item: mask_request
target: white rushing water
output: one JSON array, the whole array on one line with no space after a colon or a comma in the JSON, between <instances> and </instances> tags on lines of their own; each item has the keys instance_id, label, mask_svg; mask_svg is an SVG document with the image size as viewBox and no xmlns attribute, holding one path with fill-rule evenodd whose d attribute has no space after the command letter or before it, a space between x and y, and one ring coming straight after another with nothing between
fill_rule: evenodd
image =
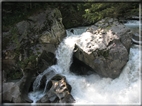
<instances>
[{"instance_id":1,"label":"white rushing water","mask_svg":"<svg viewBox=\"0 0 142 106\"><path fill-rule=\"evenodd\" d=\"M72 88L72 92L71 92L76 101L77 104L91 103L96 104L125 104L123 103L129 104L136 103L140 103L140 98L141 94L140 83L141 82L140 77L140 71L141 69L140 64L139 49L137 46L133 46L130 51L130 59L119 77L113 80L114 79L107 78L103 78L97 75L82 76L78 76L69 74L64 75L66 76L69 83L71 84Z\"/></svg>"},{"instance_id":2,"label":"white rushing water","mask_svg":"<svg viewBox=\"0 0 142 106\"><path fill-rule=\"evenodd\" d=\"M43 92L43 90L39 90L39 91L29 93L29 95L27 96L29 96L32 101L33 99L33 103L31 104L35 104L37 100L38 100L45 95Z\"/></svg>"},{"instance_id":3,"label":"white rushing water","mask_svg":"<svg viewBox=\"0 0 142 106\"><path fill-rule=\"evenodd\" d=\"M74 74L69 72L69 68L71 64L72 60L73 51L75 43L79 36L79 34L83 33L85 31L86 27L85 27L80 30L79 31L78 36L73 34L73 33L68 32L71 30L67 30L68 36L59 46L56 52L57 64L50 67L51 68L53 68L56 72L61 74L65 76L68 82L72 87L72 89L71 93L76 101L75 105L76 104L87 104L85 105L94 104L113 104L111 105L118 104L130 104L140 104L141 100L141 60L142 60L140 55L141 51L137 45L133 45L130 50L129 59L129 60L123 70L119 77L115 79L107 78L100 77L100 76L96 74L80 76ZM33 92L29 93L29 97L36 102L39 98L43 96L43 95L44 94L39 91L35 92ZM74 29L74 32L76 32L76 29ZM48 70L45 70L44 74Z\"/></svg>"},{"instance_id":4,"label":"white rushing water","mask_svg":"<svg viewBox=\"0 0 142 106\"><path fill-rule=\"evenodd\" d=\"M136 20L129 20L125 23L123 24L126 26L132 28L139 28L139 24L141 24L139 20L138 21Z\"/></svg>"},{"instance_id":5,"label":"white rushing water","mask_svg":"<svg viewBox=\"0 0 142 106\"><path fill-rule=\"evenodd\" d=\"M78 35L80 35L87 30L88 27L80 27L76 28L73 28L66 30L67 36Z\"/></svg>"},{"instance_id":6,"label":"white rushing water","mask_svg":"<svg viewBox=\"0 0 142 106\"><path fill-rule=\"evenodd\" d=\"M60 45L59 45L57 50L56 51L57 65L63 70L59 72L59 71L56 72L63 73L68 73L69 72L69 68L71 64L72 60L73 51L75 43L78 38L78 36L73 35L71 36L70 36L63 40Z\"/></svg>"}]
</instances>

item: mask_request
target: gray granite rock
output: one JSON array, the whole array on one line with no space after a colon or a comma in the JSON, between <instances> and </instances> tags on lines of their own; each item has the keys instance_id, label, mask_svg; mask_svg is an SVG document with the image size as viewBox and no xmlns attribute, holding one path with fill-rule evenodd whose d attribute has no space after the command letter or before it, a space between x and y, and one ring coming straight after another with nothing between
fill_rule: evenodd
<instances>
[{"instance_id":1,"label":"gray granite rock","mask_svg":"<svg viewBox=\"0 0 142 106\"><path fill-rule=\"evenodd\" d=\"M76 44L76 47L75 47L77 51L74 54L74 56L78 59L83 62L90 67L97 73L101 76L106 77L115 78L119 76L123 68L126 64L129 58L129 50L131 46L132 42L131 43L131 38L133 34L130 29L126 28L123 24L121 24L115 19L110 18L106 18L98 22L93 26L90 27L86 32L82 34Z\"/></svg>"}]
</instances>

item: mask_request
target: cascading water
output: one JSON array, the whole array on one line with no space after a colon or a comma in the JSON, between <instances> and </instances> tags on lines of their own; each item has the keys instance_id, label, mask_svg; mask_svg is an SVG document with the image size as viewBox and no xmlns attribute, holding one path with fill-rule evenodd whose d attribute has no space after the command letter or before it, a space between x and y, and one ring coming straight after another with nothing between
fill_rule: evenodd
<instances>
[{"instance_id":1,"label":"cascading water","mask_svg":"<svg viewBox=\"0 0 142 106\"><path fill-rule=\"evenodd\" d=\"M129 20L125 23L124 24L124 25L130 28L139 28L140 21L134 20Z\"/></svg>"},{"instance_id":2,"label":"cascading water","mask_svg":"<svg viewBox=\"0 0 142 106\"><path fill-rule=\"evenodd\" d=\"M41 92L41 89L39 92L40 83L41 79L42 81L43 76L47 74L48 72L52 70L53 71L56 73L63 74L69 74L69 68L72 62L72 58L74 46L76 41L79 38L76 36L68 36L70 37L66 37L61 43L58 47L58 49L56 51L57 64L52 66L47 69L42 73L37 76L33 84L33 90L34 92L29 93L29 97L32 101L33 100L34 103L38 100L42 97L44 96L46 88L46 86L48 82L47 80L45 86L45 87L40 96L40 98L39 97L38 95L40 94L38 93ZM48 75L48 80L54 76L50 76L50 78Z\"/></svg>"},{"instance_id":3,"label":"cascading water","mask_svg":"<svg viewBox=\"0 0 142 106\"><path fill-rule=\"evenodd\" d=\"M77 75L67 75L65 76L69 79L68 80L72 86L73 87L72 94L75 99L77 104L79 103L83 104L87 103L100 104L123 104L140 103L140 94L141 96L140 89L140 69L141 69L140 65L139 52L140 52L138 47L137 46L133 46L130 51L130 59L127 64L123 70L123 71L119 77L113 80L114 79L107 78L103 78L97 75L75 76Z\"/></svg>"},{"instance_id":4,"label":"cascading water","mask_svg":"<svg viewBox=\"0 0 142 106\"><path fill-rule=\"evenodd\" d=\"M70 33L71 30L67 30L68 35L59 46L56 52L57 64L50 67L51 70L52 69L57 73L59 73L65 76L68 82L72 87L72 91L71 93L76 101L75 105L76 104L87 104L85 105L94 104L128 104L139 104L141 100L140 95L141 97L141 82L141 78L140 80L141 74L141 69L140 65L141 59L140 55L141 51L137 45L133 45L130 50L129 59L121 74L118 78L114 79L108 78L103 78L96 74L80 76L74 74L69 72L69 68L71 64L72 60L73 51L76 40L78 39L80 34L84 32L85 28L79 31L79 35L78 36L73 34L74 33ZM39 91L36 92L33 92L29 93L29 97L35 102L41 97L44 95ZM35 86L36 84L35 90L38 86L40 81L40 76L34 83ZM46 69L41 75L41 76L45 74L49 69ZM77 30L73 28L74 32Z\"/></svg>"},{"instance_id":5,"label":"cascading water","mask_svg":"<svg viewBox=\"0 0 142 106\"><path fill-rule=\"evenodd\" d=\"M63 40L63 42L61 42L61 43L58 47L57 52L56 50L57 65L62 68L62 73L68 73L69 71L70 66L72 61L72 57L75 43L78 38L78 36L73 35L75 36L70 36Z\"/></svg>"},{"instance_id":6,"label":"cascading water","mask_svg":"<svg viewBox=\"0 0 142 106\"><path fill-rule=\"evenodd\" d=\"M142 32L139 31L142 31L142 25L140 20L129 20L125 23L124 24L124 25L132 30L134 34L132 37L132 41L137 44L141 44L142 46L142 39L141 34ZM138 29L141 28L140 30ZM141 26L141 27L140 28L140 26Z\"/></svg>"}]
</instances>

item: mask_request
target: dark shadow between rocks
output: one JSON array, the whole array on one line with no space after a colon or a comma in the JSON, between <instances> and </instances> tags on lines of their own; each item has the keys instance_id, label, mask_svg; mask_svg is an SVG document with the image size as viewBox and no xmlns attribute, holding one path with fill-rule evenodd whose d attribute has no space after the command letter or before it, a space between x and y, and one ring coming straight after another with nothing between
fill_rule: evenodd
<instances>
[{"instance_id":1,"label":"dark shadow between rocks","mask_svg":"<svg viewBox=\"0 0 142 106\"><path fill-rule=\"evenodd\" d=\"M78 59L73 55L73 61L70 67L70 71L78 75L89 75L95 73L92 68L87 65Z\"/></svg>"}]
</instances>

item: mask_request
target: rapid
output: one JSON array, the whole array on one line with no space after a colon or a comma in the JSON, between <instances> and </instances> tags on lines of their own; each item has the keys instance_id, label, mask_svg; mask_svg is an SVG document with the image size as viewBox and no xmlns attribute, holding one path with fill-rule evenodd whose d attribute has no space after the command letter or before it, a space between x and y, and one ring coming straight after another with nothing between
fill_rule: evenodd
<instances>
[{"instance_id":1,"label":"rapid","mask_svg":"<svg viewBox=\"0 0 142 106\"><path fill-rule=\"evenodd\" d=\"M141 54L141 50L139 45L135 45L135 44L131 47L129 55L129 60L126 65L123 69L122 72L119 77L115 79L100 77L100 76L96 74L86 75L77 75L73 73L71 73L69 69L72 62L72 57L74 50L74 46L76 41L79 37L87 28L88 27L80 27L78 28L74 28L66 30L67 34L67 36L60 44L55 52L57 60L57 64L50 67L51 70L52 69L56 72L66 77L66 78L68 82L72 87L72 89L71 93L75 100L76 100L75 104L82 104L86 105L93 104L99 104L104 105L102 104L108 105L106 104L115 105L120 105L124 104L129 105L139 105L141 102L141 61L142 59ZM30 92L29 94L29 98L33 100L34 103L41 98L44 94L44 90L42 91ZM33 85L33 87L35 90L38 86L40 78L37 78ZM48 72L50 70L46 69L41 75L41 76Z\"/></svg>"}]
</instances>

